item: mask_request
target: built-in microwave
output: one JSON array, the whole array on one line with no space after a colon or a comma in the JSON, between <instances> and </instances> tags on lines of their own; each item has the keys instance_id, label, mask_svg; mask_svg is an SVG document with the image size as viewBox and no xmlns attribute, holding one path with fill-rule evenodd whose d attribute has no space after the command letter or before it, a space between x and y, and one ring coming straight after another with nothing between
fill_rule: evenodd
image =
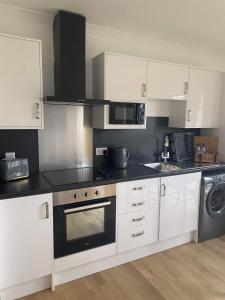
<instances>
[{"instance_id":1,"label":"built-in microwave","mask_svg":"<svg viewBox=\"0 0 225 300\"><path fill-rule=\"evenodd\" d=\"M109 124L144 124L145 122L145 104L143 103L136 103L116 102L112 102L109 106Z\"/></svg>"}]
</instances>

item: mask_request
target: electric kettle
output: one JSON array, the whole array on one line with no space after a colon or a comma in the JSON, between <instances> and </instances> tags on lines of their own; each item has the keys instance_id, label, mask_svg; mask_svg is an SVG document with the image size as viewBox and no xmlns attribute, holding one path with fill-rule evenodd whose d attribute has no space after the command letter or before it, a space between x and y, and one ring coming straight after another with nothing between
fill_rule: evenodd
<instances>
[{"instance_id":1,"label":"electric kettle","mask_svg":"<svg viewBox=\"0 0 225 300\"><path fill-rule=\"evenodd\" d=\"M124 147L113 147L111 148L110 148L106 151L104 153L105 156L108 161L109 165L112 167L122 169L127 167L127 165L129 158L129 154L128 150Z\"/></svg>"}]
</instances>

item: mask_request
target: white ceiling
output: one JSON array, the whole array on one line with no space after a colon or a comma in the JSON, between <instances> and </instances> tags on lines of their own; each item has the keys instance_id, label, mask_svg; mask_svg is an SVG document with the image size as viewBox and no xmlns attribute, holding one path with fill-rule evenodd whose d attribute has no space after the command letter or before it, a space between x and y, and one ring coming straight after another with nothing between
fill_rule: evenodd
<instances>
[{"instance_id":1,"label":"white ceiling","mask_svg":"<svg viewBox=\"0 0 225 300\"><path fill-rule=\"evenodd\" d=\"M1 3L44 12L54 14L57 10L62 9L80 13L87 17L87 22L99 25L133 33L189 45L221 51L225 51L225 0L0 0Z\"/></svg>"}]
</instances>

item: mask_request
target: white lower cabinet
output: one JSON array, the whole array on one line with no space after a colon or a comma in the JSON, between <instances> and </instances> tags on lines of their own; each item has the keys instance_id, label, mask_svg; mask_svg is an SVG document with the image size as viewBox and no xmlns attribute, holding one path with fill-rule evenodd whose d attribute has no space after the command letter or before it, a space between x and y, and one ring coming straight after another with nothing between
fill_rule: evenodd
<instances>
[{"instance_id":1,"label":"white lower cabinet","mask_svg":"<svg viewBox=\"0 0 225 300\"><path fill-rule=\"evenodd\" d=\"M52 273L52 245L53 241L52 220L52 194L42 194L44 195L27 196L25 197L0 200L0 239L1 243L0 250L0 290L33 280L50 274Z\"/></svg>"},{"instance_id":2,"label":"white lower cabinet","mask_svg":"<svg viewBox=\"0 0 225 300\"><path fill-rule=\"evenodd\" d=\"M198 225L198 217L201 179L201 172L157 178L120 183L117 186L117 247L118 253L140 247L149 244L168 239L188 233L197 229Z\"/></svg>"},{"instance_id":3,"label":"white lower cabinet","mask_svg":"<svg viewBox=\"0 0 225 300\"><path fill-rule=\"evenodd\" d=\"M189 174L179 175L174 176L166 177L161 178L161 188L160 211L159 238L160 241L184 234L192 231L197 230L198 224L199 199L200 195L201 173L193 173Z\"/></svg>"},{"instance_id":4,"label":"white lower cabinet","mask_svg":"<svg viewBox=\"0 0 225 300\"><path fill-rule=\"evenodd\" d=\"M87 253L83 252L55 260L54 265L53 281L57 284L65 282L88 275L108 267L113 266L142 257L147 253L151 254L177 245L177 237L180 244L191 240L191 232L197 230L201 177L201 172L194 173L119 183L116 185L117 207L117 222L116 243L93 249ZM12 287L22 285L36 279L52 274L53 260L52 193L11 199L0 200L0 239L1 243L0 250L0 292L5 291ZM144 246L149 246L136 251L130 251ZM189 233L190 237L182 238ZM29 293L33 290L31 286ZM85 264L80 263L85 261Z\"/></svg>"},{"instance_id":5,"label":"white lower cabinet","mask_svg":"<svg viewBox=\"0 0 225 300\"><path fill-rule=\"evenodd\" d=\"M140 247L148 244L157 242L158 238L158 219L157 222L148 223L144 225L135 227L136 228L131 228L124 230L118 231L118 248L117 248L119 253L125 251Z\"/></svg>"},{"instance_id":6,"label":"white lower cabinet","mask_svg":"<svg viewBox=\"0 0 225 300\"><path fill-rule=\"evenodd\" d=\"M157 242L158 238L158 226L159 192L159 185L160 181L157 177L156 179L150 179L121 183L117 184L117 211L118 215L117 218L118 222L117 243L117 249L118 253L126 251L149 244Z\"/></svg>"}]
</instances>

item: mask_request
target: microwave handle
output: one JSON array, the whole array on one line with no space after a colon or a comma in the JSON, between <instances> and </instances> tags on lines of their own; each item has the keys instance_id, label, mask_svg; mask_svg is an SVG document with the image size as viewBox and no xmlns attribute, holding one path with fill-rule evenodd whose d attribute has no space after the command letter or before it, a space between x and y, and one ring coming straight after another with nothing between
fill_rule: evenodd
<instances>
[{"instance_id":1,"label":"microwave handle","mask_svg":"<svg viewBox=\"0 0 225 300\"><path fill-rule=\"evenodd\" d=\"M67 209L64 210L64 214L72 213L75 212L79 212L84 211L88 209L92 209L100 207L104 207L110 205L111 205L111 201L107 201L107 202L98 203L96 204L90 205L79 207Z\"/></svg>"},{"instance_id":2,"label":"microwave handle","mask_svg":"<svg viewBox=\"0 0 225 300\"><path fill-rule=\"evenodd\" d=\"M145 104L141 103L142 104L136 104L136 123L139 124L144 124L145 112Z\"/></svg>"}]
</instances>

